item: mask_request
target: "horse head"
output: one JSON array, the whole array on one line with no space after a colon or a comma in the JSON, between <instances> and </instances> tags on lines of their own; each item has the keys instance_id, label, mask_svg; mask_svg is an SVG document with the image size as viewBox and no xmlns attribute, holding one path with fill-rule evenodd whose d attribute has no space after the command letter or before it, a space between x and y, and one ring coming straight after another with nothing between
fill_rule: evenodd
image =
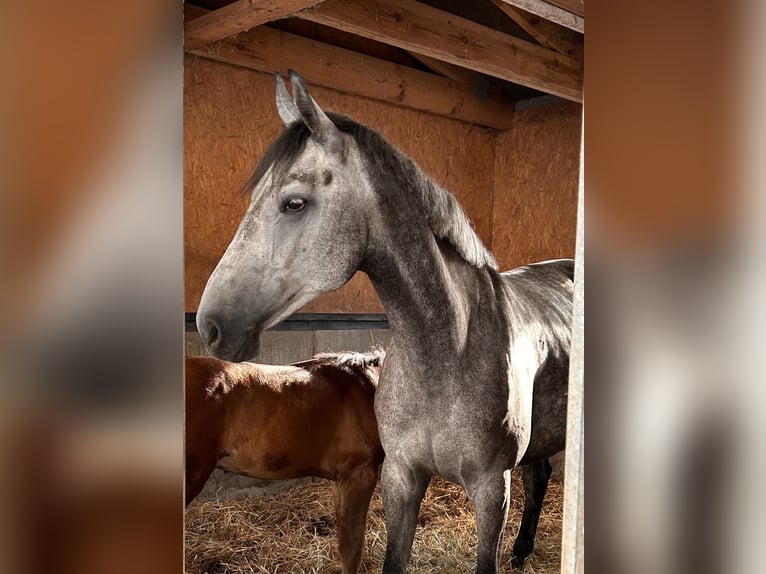
<instances>
[{"instance_id":1,"label":"horse head","mask_svg":"<svg viewBox=\"0 0 766 574\"><path fill-rule=\"evenodd\" d=\"M369 210L364 204L373 198L365 173L365 163L352 135L337 127L345 118L324 112L311 96L302 78L291 70L290 75L294 96L290 97L282 78L277 75L276 94L277 109L286 127L280 137L272 144L256 167L244 190L250 194L249 206L232 240L206 284L197 313L198 330L208 350L221 359L239 361L251 358L257 353L262 332L325 292L339 288L351 278L360 265L366 250Z\"/></svg>"}]
</instances>

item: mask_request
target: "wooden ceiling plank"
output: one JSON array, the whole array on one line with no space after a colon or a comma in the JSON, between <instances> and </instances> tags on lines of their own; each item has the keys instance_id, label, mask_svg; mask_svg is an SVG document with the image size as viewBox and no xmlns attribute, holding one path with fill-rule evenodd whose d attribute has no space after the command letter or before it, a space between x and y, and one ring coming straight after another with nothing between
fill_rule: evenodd
<instances>
[{"instance_id":1,"label":"wooden ceiling plank","mask_svg":"<svg viewBox=\"0 0 766 574\"><path fill-rule=\"evenodd\" d=\"M435 72L455 81L468 84L472 84L476 74L474 71L452 65L436 59L413 52L407 52L413 57Z\"/></svg>"},{"instance_id":2,"label":"wooden ceiling plank","mask_svg":"<svg viewBox=\"0 0 766 574\"><path fill-rule=\"evenodd\" d=\"M404 0L327 0L320 5L298 12L294 16L367 37L433 58L578 102L582 102L582 71L580 62L551 50L497 31L421 3Z\"/></svg>"},{"instance_id":3,"label":"wooden ceiling plank","mask_svg":"<svg viewBox=\"0 0 766 574\"><path fill-rule=\"evenodd\" d=\"M187 51L195 49L257 26L267 22L287 17L293 13L319 3L322 0L238 0L226 6L185 22L185 47Z\"/></svg>"},{"instance_id":4,"label":"wooden ceiling plank","mask_svg":"<svg viewBox=\"0 0 766 574\"><path fill-rule=\"evenodd\" d=\"M584 16L584 0L547 0L549 3L559 7L572 13L580 16Z\"/></svg>"},{"instance_id":5,"label":"wooden ceiling plank","mask_svg":"<svg viewBox=\"0 0 766 574\"><path fill-rule=\"evenodd\" d=\"M501 0L491 0L495 5L520 26L543 46L582 61L584 51L583 42L576 39L576 33L568 29L514 7Z\"/></svg>"},{"instance_id":6,"label":"wooden ceiling plank","mask_svg":"<svg viewBox=\"0 0 766 574\"><path fill-rule=\"evenodd\" d=\"M560 7L551 2L543 0L502 0L507 4L513 7L518 8L541 18L555 23L580 33L584 33L584 19L583 15L571 12Z\"/></svg>"},{"instance_id":7,"label":"wooden ceiling plank","mask_svg":"<svg viewBox=\"0 0 766 574\"><path fill-rule=\"evenodd\" d=\"M267 27L262 26L209 46L193 50L192 54L268 73L279 72L285 75L290 68L298 70L308 83L446 117L503 130L511 128L513 101L499 94L493 94L484 99L475 96L470 85L456 82L444 77L410 68Z\"/></svg>"}]
</instances>

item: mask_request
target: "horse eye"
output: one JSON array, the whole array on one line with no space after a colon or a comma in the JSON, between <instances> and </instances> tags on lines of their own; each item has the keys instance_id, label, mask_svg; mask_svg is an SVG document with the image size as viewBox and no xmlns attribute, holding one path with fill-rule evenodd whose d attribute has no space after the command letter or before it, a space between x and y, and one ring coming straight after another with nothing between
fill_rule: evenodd
<instances>
[{"instance_id":1,"label":"horse eye","mask_svg":"<svg viewBox=\"0 0 766 574\"><path fill-rule=\"evenodd\" d=\"M306 202L305 200L298 198L293 198L289 200L284 204L284 210L291 212L298 212L304 209Z\"/></svg>"}]
</instances>

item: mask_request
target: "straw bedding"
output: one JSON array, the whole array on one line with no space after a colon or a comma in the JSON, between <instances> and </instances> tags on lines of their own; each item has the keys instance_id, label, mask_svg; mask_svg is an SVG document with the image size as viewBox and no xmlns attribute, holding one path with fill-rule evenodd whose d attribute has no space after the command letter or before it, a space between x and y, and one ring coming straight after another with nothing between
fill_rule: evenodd
<instances>
[{"instance_id":1,"label":"straw bedding","mask_svg":"<svg viewBox=\"0 0 766 574\"><path fill-rule=\"evenodd\" d=\"M335 533L335 517L331 483L326 480L297 486L269 497L191 503L186 512L185 561L187 574L254 573L289 573L334 574L340 572ZM433 479L420 510L419 522L408 571L419 574L468 573L474 570L477 543L473 508L461 488L440 478ZM558 479L551 478L539 524L534 555L524 566L523 573L559 573L562 508L562 486ZM386 540L383 508L378 487L373 497L368 515L365 546L361 573L381 572ZM513 494L505 533L502 571L510 572L511 549L524 507L520 472L515 470L512 481Z\"/></svg>"}]
</instances>

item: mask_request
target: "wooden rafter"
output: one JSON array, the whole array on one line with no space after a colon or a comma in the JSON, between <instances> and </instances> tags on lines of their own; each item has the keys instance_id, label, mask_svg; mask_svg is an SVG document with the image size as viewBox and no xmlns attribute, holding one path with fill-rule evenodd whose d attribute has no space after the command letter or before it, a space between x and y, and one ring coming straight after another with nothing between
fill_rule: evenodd
<instances>
[{"instance_id":1,"label":"wooden rafter","mask_svg":"<svg viewBox=\"0 0 766 574\"><path fill-rule=\"evenodd\" d=\"M553 4L563 9L573 13L580 16L584 16L584 0L546 0L551 4Z\"/></svg>"},{"instance_id":2,"label":"wooden rafter","mask_svg":"<svg viewBox=\"0 0 766 574\"><path fill-rule=\"evenodd\" d=\"M476 74L474 71L452 65L436 59L413 52L409 52L410 55L434 71L452 80L463 83L472 84Z\"/></svg>"},{"instance_id":3,"label":"wooden rafter","mask_svg":"<svg viewBox=\"0 0 766 574\"><path fill-rule=\"evenodd\" d=\"M192 50L260 25L266 22L286 17L295 12L319 3L322 0L238 0L233 3L194 19L185 24L185 50Z\"/></svg>"},{"instance_id":4,"label":"wooden rafter","mask_svg":"<svg viewBox=\"0 0 766 574\"><path fill-rule=\"evenodd\" d=\"M562 8L551 1L541 0L502 0L507 4L513 7L518 8L543 19L560 25L580 33L584 33L584 19L582 15Z\"/></svg>"},{"instance_id":5,"label":"wooden rafter","mask_svg":"<svg viewBox=\"0 0 766 574\"><path fill-rule=\"evenodd\" d=\"M543 46L579 60L583 58L583 42L578 40L575 32L512 6L501 0L491 0L495 5L533 37Z\"/></svg>"},{"instance_id":6,"label":"wooden rafter","mask_svg":"<svg viewBox=\"0 0 766 574\"><path fill-rule=\"evenodd\" d=\"M403 0L327 0L321 4L294 14L298 17L370 38L430 57L575 101L582 102L582 74L580 62L558 53L420 3Z\"/></svg>"},{"instance_id":7,"label":"wooden rafter","mask_svg":"<svg viewBox=\"0 0 766 574\"><path fill-rule=\"evenodd\" d=\"M471 86L442 77L278 30L262 26L210 46L192 50L192 54L268 73L278 71L284 75L289 68L297 70L309 83L414 109L499 129L510 129L512 118L513 102L507 97L492 95L482 99L473 94Z\"/></svg>"}]
</instances>

